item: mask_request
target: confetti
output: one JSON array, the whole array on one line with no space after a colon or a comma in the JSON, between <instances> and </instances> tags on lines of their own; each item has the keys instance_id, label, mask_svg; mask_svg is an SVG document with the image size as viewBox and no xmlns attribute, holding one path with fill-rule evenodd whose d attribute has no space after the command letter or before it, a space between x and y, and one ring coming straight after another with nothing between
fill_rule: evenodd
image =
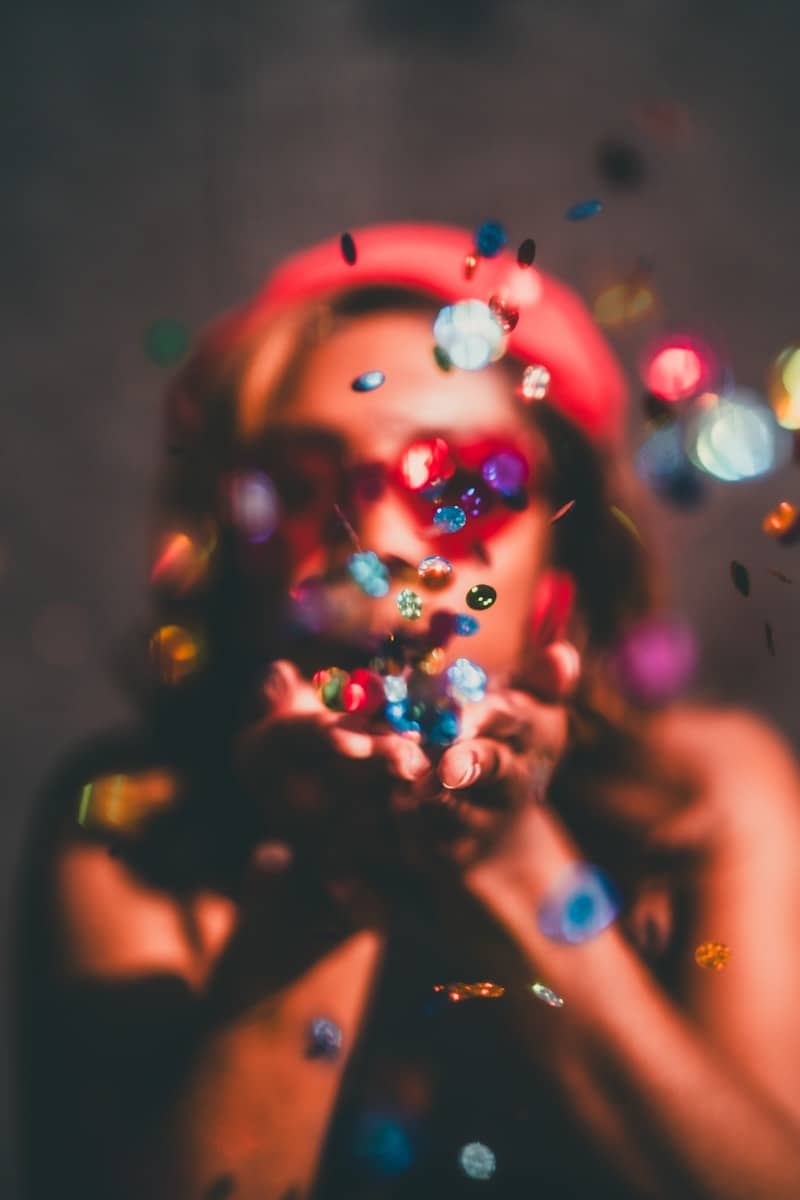
<instances>
[{"instance_id":1,"label":"confetti","mask_svg":"<svg viewBox=\"0 0 800 1200\"><path fill-rule=\"evenodd\" d=\"M426 715L426 720L423 732L423 743L435 745L450 745L460 734L460 722L458 713L450 709L436 708Z\"/></svg>"},{"instance_id":2,"label":"confetti","mask_svg":"<svg viewBox=\"0 0 800 1200\"><path fill-rule=\"evenodd\" d=\"M504 335L501 327L487 304L477 299L468 299L444 306L437 315L433 328L435 343L443 349L454 365L462 369L473 371L482 369L502 354L504 343Z\"/></svg>"},{"instance_id":3,"label":"confetti","mask_svg":"<svg viewBox=\"0 0 800 1200\"><path fill-rule=\"evenodd\" d=\"M339 1026L331 1020L321 1017L315 1017L310 1023L308 1035L307 1057L337 1058L342 1045L342 1032Z\"/></svg>"},{"instance_id":4,"label":"confetti","mask_svg":"<svg viewBox=\"0 0 800 1200\"><path fill-rule=\"evenodd\" d=\"M448 444L441 437L428 440L414 442L405 449L400 460L400 474L404 484L411 491L420 492L451 477L455 471L455 464L452 458Z\"/></svg>"},{"instance_id":5,"label":"confetti","mask_svg":"<svg viewBox=\"0 0 800 1200\"><path fill-rule=\"evenodd\" d=\"M455 533L462 529L468 520L466 514L461 506L451 505L441 507L436 510L433 517L433 524L439 532L448 533Z\"/></svg>"},{"instance_id":6,"label":"confetti","mask_svg":"<svg viewBox=\"0 0 800 1200\"><path fill-rule=\"evenodd\" d=\"M737 590L745 597L749 597L750 593L750 578L748 570L744 565L732 559L730 566L730 570L733 583Z\"/></svg>"},{"instance_id":7,"label":"confetti","mask_svg":"<svg viewBox=\"0 0 800 1200\"><path fill-rule=\"evenodd\" d=\"M576 505L576 500L572 499L563 505L557 511L551 518L550 523L554 524L569 512Z\"/></svg>"},{"instance_id":8,"label":"confetti","mask_svg":"<svg viewBox=\"0 0 800 1200\"><path fill-rule=\"evenodd\" d=\"M704 942L696 948L694 957L697 964L711 970L720 970L724 968L730 957L730 948L722 943L712 942Z\"/></svg>"},{"instance_id":9,"label":"confetti","mask_svg":"<svg viewBox=\"0 0 800 1200\"><path fill-rule=\"evenodd\" d=\"M436 364L442 371L447 372L451 371L453 367L453 363L446 351L441 346L434 344L433 349L433 354Z\"/></svg>"},{"instance_id":10,"label":"confetti","mask_svg":"<svg viewBox=\"0 0 800 1200\"><path fill-rule=\"evenodd\" d=\"M277 491L270 477L261 471L239 471L231 474L224 483L230 519L240 534L250 543L264 543L274 534L280 520L280 506Z\"/></svg>"},{"instance_id":11,"label":"confetti","mask_svg":"<svg viewBox=\"0 0 800 1200\"><path fill-rule=\"evenodd\" d=\"M633 189L639 186L645 179L645 163L640 151L633 145L619 141L606 141L598 147L596 158L598 170L606 181L616 187Z\"/></svg>"},{"instance_id":12,"label":"confetti","mask_svg":"<svg viewBox=\"0 0 800 1200\"><path fill-rule=\"evenodd\" d=\"M477 255L473 253L470 253L466 255L464 262L464 274L466 280L471 280L477 267L478 261Z\"/></svg>"},{"instance_id":13,"label":"confetti","mask_svg":"<svg viewBox=\"0 0 800 1200\"><path fill-rule=\"evenodd\" d=\"M115 774L97 777L82 788L76 816L82 828L128 836L138 834L152 816L173 806L178 799L179 787L176 774L164 768L129 774Z\"/></svg>"},{"instance_id":14,"label":"confetti","mask_svg":"<svg viewBox=\"0 0 800 1200\"><path fill-rule=\"evenodd\" d=\"M333 667L317 671L312 678L312 684L322 702L330 709L334 711L344 711L344 699L343 694L346 686L349 681L349 673L339 668Z\"/></svg>"},{"instance_id":15,"label":"confetti","mask_svg":"<svg viewBox=\"0 0 800 1200\"><path fill-rule=\"evenodd\" d=\"M421 597L411 589L406 588L401 590L396 598L396 605L398 610L403 617L409 620L416 620L420 618L423 610L423 603Z\"/></svg>"},{"instance_id":16,"label":"confetti","mask_svg":"<svg viewBox=\"0 0 800 1200\"><path fill-rule=\"evenodd\" d=\"M449 999L455 1002L473 998L498 998L505 994L504 986L488 981L483 981L475 983L467 983L459 982L434 985L434 993L447 993Z\"/></svg>"},{"instance_id":17,"label":"confetti","mask_svg":"<svg viewBox=\"0 0 800 1200\"><path fill-rule=\"evenodd\" d=\"M787 463L792 455L792 434L778 424L772 411L763 402L758 394L748 389L736 388L719 397L716 404L700 410L692 419L687 430L687 448L693 463L708 474L724 482L735 482L764 475Z\"/></svg>"},{"instance_id":18,"label":"confetti","mask_svg":"<svg viewBox=\"0 0 800 1200\"><path fill-rule=\"evenodd\" d=\"M508 237L504 228L500 223L493 221L486 221L477 230L475 240L477 252L484 258L493 258L499 255L508 242Z\"/></svg>"},{"instance_id":19,"label":"confetti","mask_svg":"<svg viewBox=\"0 0 800 1200\"><path fill-rule=\"evenodd\" d=\"M400 675L388 675L383 678L383 684L386 700L392 703L396 703L404 701L408 695L408 687L406 679Z\"/></svg>"},{"instance_id":20,"label":"confetti","mask_svg":"<svg viewBox=\"0 0 800 1200\"><path fill-rule=\"evenodd\" d=\"M483 464L481 468L481 475L489 487L507 497L515 494L524 486L528 478L529 470L527 462L521 454L511 451L501 451L489 457Z\"/></svg>"},{"instance_id":21,"label":"confetti","mask_svg":"<svg viewBox=\"0 0 800 1200\"><path fill-rule=\"evenodd\" d=\"M415 1148L409 1133L395 1116L381 1113L368 1112L359 1118L356 1129L354 1151L356 1156L378 1176L390 1178L400 1175L412 1166L415 1156Z\"/></svg>"},{"instance_id":22,"label":"confetti","mask_svg":"<svg viewBox=\"0 0 800 1200\"><path fill-rule=\"evenodd\" d=\"M466 1145L459 1151L458 1160L462 1170L471 1179L485 1181L492 1177L496 1168L496 1162L495 1155L489 1147L479 1142L473 1142Z\"/></svg>"},{"instance_id":23,"label":"confetti","mask_svg":"<svg viewBox=\"0 0 800 1200\"><path fill-rule=\"evenodd\" d=\"M787 576L782 572L778 570L774 569L769 569L769 573L782 582L786 584L792 583L791 578Z\"/></svg>"},{"instance_id":24,"label":"confetti","mask_svg":"<svg viewBox=\"0 0 800 1200\"><path fill-rule=\"evenodd\" d=\"M544 399L548 393L551 377L549 370L541 364L530 364L523 371L520 393L522 399L527 401Z\"/></svg>"},{"instance_id":25,"label":"confetti","mask_svg":"<svg viewBox=\"0 0 800 1200\"><path fill-rule=\"evenodd\" d=\"M379 370L371 370L361 374L354 379L351 384L352 391L361 392L367 392L375 390L381 386L385 381L385 375Z\"/></svg>"},{"instance_id":26,"label":"confetti","mask_svg":"<svg viewBox=\"0 0 800 1200\"><path fill-rule=\"evenodd\" d=\"M357 258L357 249L352 235L348 232L344 232L341 236L340 241L340 247L343 259L350 266L355 265Z\"/></svg>"},{"instance_id":27,"label":"confetti","mask_svg":"<svg viewBox=\"0 0 800 1200\"><path fill-rule=\"evenodd\" d=\"M762 524L763 533L776 538L782 538L797 530L798 512L796 507L787 501L782 501L764 517Z\"/></svg>"},{"instance_id":28,"label":"confetti","mask_svg":"<svg viewBox=\"0 0 800 1200\"><path fill-rule=\"evenodd\" d=\"M669 403L680 401L699 394L707 388L717 373L716 363L710 349L694 337L672 334L660 338L648 348L640 363L640 372L643 383L648 392Z\"/></svg>"},{"instance_id":29,"label":"confetti","mask_svg":"<svg viewBox=\"0 0 800 1200\"><path fill-rule=\"evenodd\" d=\"M389 570L374 551L355 552L348 561L348 570L353 580L364 593L373 598L381 598L389 594L390 586Z\"/></svg>"},{"instance_id":30,"label":"confetti","mask_svg":"<svg viewBox=\"0 0 800 1200\"><path fill-rule=\"evenodd\" d=\"M560 1008L564 1006L564 999L540 982L534 982L530 987L531 992L546 1004L551 1007Z\"/></svg>"},{"instance_id":31,"label":"confetti","mask_svg":"<svg viewBox=\"0 0 800 1200\"><path fill-rule=\"evenodd\" d=\"M456 614L453 620L453 625L454 633L458 636L467 637L472 636L479 631L479 622L474 618L466 614Z\"/></svg>"},{"instance_id":32,"label":"confetti","mask_svg":"<svg viewBox=\"0 0 800 1200\"><path fill-rule=\"evenodd\" d=\"M517 262L520 267L527 267L533 264L536 253L536 244L533 238L527 238L520 244L517 254Z\"/></svg>"},{"instance_id":33,"label":"confetti","mask_svg":"<svg viewBox=\"0 0 800 1200\"><path fill-rule=\"evenodd\" d=\"M490 495L480 486L471 485L462 492L459 498L460 504L469 518L476 518L488 511L492 503Z\"/></svg>"},{"instance_id":34,"label":"confetti","mask_svg":"<svg viewBox=\"0 0 800 1200\"><path fill-rule=\"evenodd\" d=\"M417 572L420 580L424 586L431 590L440 590L448 586L451 581L453 570L452 564L446 559L437 555L424 557L418 565Z\"/></svg>"},{"instance_id":35,"label":"confetti","mask_svg":"<svg viewBox=\"0 0 800 1200\"><path fill-rule=\"evenodd\" d=\"M384 706L386 697L382 678L376 673L363 668L356 668L351 674L349 679L342 690L342 703L345 711L350 713L361 712L367 715L372 715L380 711Z\"/></svg>"},{"instance_id":36,"label":"confetti","mask_svg":"<svg viewBox=\"0 0 800 1200\"><path fill-rule=\"evenodd\" d=\"M196 672L203 664L205 657L203 643L186 628L176 625L165 625L156 630L150 639L149 648L150 656L163 682L169 685L176 685Z\"/></svg>"},{"instance_id":37,"label":"confetti","mask_svg":"<svg viewBox=\"0 0 800 1200\"><path fill-rule=\"evenodd\" d=\"M178 595L183 595L199 584L206 576L211 553L216 545L216 538L213 534L204 545L184 532L176 532L166 535L150 572L150 582L157 586L165 588Z\"/></svg>"},{"instance_id":38,"label":"confetti","mask_svg":"<svg viewBox=\"0 0 800 1200\"><path fill-rule=\"evenodd\" d=\"M505 294L494 294L489 300L489 308L504 334L511 333L518 323L520 314L519 310Z\"/></svg>"},{"instance_id":39,"label":"confetti","mask_svg":"<svg viewBox=\"0 0 800 1200\"><path fill-rule=\"evenodd\" d=\"M790 345L782 350L776 357L770 367L767 380L767 395L779 425L788 430L793 431L800 429L800 346Z\"/></svg>"},{"instance_id":40,"label":"confetti","mask_svg":"<svg viewBox=\"0 0 800 1200\"><path fill-rule=\"evenodd\" d=\"M497 598L497 592L491 585L485 584L476 584L471 587L466 594L465 601L468 607L474 610L483 611L493 606Z\"/></svg>"},{"instance_id":41,"label":"confetti","mask_svg":"<svg viewBox=\"0 0 800 1200\"><path fill-rule=\"evenodd\" d=\"M538 925L542 932L553 940L574 944L580 944L594 938L615 920L620 908L620 897L613 883L598 867L582 863L574 863L565 869L554 886L541 902L537 915Z\"/></svg>"},{"instance_id":42,"label":"confetti","mask_svg":"<svg viewBox=\"0 0 800 1200\"><path fill-rule=\"evenodd\" d=\"M593 198L575 204L568 209L565 214L565 218L570 221L575 222L590 218L602 212L604 207L602 203L599 199Z\"/></svg>"},{"instance_id":43,"label":"confetti","mask_svg":"<svg viewBox=\"0 0 800 1200\"><path fill-rule=\"evenodd\" d=\"M690 626L683 621L671 616L648 618L627 630L610 652L609 664L623 693L633 702L643 705L657 705L673 699L684 691L692 681L697 667L698 655L697 643Z\"/></svg>"},{"instance_id":44,"label":"confetti","mask_svg":"<svg viewBox=\"0 0 800 1200\"><path fill-rule=\"evenodd\" d=\"M434 647L418 661L416 665L418 670L424 674L430 676L434 676L439 674L443 671L446 660L446 655L444 649L440 647Z\"/></svg>"},{"instance_id":45,"label":"confetti","mask_svg":"<svg viewBox=\"0 0 800 1200\"><path fill-rule=\"evenodd\" d=\"M456 659L446 672L451 695L460 702L478 702L484 698L487 684L487 674L479 665L464 657Z\"/></svg>"},{"instance_id":46,"label":"confetti","mask_svg":"<svg viewBox=\"0 0 800 1200\"><path fill-rule=\"evenodd\" d=\"M775 649L772 624L768 621L764 621L764 627L767 649L772 656L775 656Z\"/></svg>"},{"instance_id":47,"label":"confetti","mask_svg":"<svg viewBox=\"0 0 800 1200\"><path fill-rule=\"evenodd\" d=\"M625 528L642 544L642 539L639 530L631 518L622 510L619 507L612 505L609 510L612 514L619 522Z\"/></svg>"},{"instance_id":48,"label":"confetti","mask_svg":"<svg viewBox=\"0 0 800 1200\"><path fill-rule=\"evenodd\" d=\"M164 318L154 322L146 329L144 342L146 354L150 360L159 366L165 367L174 365L183 358L189 348L190 337L186 326L174 319Z\"/></svg>"}]
</instances>

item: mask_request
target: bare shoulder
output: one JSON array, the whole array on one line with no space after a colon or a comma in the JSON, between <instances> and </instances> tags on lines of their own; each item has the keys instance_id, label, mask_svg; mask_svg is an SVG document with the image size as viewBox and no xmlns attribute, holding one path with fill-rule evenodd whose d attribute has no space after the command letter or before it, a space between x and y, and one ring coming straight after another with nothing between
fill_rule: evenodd
<instances>
[{"instance_id":1,"label":"bare shoulder","mask_svg":"<svg viewBox=\"0 0 800 1200\"><path fill-rule=\"evenodd\" d=\"M800 770L794 750L782 733L759 715L744 708L679 705L654 717L649 736L659 751L682 762L697 780L696 798L685 812L675 817L675 830L693 831L698 838L714 833L715 840L777 837L784 833L800 839Z\"/></svg>"}]
</instances>

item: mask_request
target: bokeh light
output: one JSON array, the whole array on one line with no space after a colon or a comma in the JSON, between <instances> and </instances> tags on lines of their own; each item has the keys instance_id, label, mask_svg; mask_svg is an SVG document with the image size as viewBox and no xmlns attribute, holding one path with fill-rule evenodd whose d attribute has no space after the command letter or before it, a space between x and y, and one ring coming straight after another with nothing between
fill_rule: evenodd
<instances>
[{"instance_id":1,"label":"bokeh light","mask_svg":"<svg viewBox=\"0 0 800 1200\"><path fill-rule=\"evenodd\" d=\"M670 403L685 400L707 389L714 380L717 368L715 360L709 348L696 339L682 335L671 335L648 347L640 363L640 372L643 383L648 392Z\"/></svg>"},{"instance_id":2,"label":"bokeh light","mask_svg":"<svg viewBox=\"0 0 800 1200\"><path fill-rule=\"evenodd\" d=\"M437 315L433 329L435 342L444 350L455 365L466 370L480 370L502 354L505 340L503 330L487 303L476 299L470 299L443 307Z\"/></svg>"},{"instance_id":3,"label":"bokeh light","mask_svg":"<svg viewBox=\"0 0 800 1200\"><path fill-rule=\"evenodd\" d=\"M694 415L687 431L687 448L692 461L704 471L722 481L735 482L763 475L785 464L792 455L792 441L790 433L779 426L772 410L764 404L758 394L748 389L734 389L719 398L719 403Z\"/></svg>"}]
</instances>

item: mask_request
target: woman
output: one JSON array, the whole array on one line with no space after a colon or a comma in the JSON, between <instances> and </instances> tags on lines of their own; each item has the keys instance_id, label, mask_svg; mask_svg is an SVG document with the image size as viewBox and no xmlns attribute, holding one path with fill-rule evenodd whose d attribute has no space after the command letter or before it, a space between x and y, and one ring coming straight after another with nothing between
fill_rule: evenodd
<instances>
[{"instance_id":1,"label":"woman","mask_svg":"<svg viewBox=\"0 0 800 1200\"><path fill-rule=\"evenodd\" d=\"M636 705L617 685L608 652L657 605L642 547L609 509L626 500L619 452L625 392L618 368L578 300L558 282L500 252L474 256L462 230L391 225L290 258L257 299L210 329L173 385L168 401L168 451L154 560L160 627L151 644L161 674L138 739L116 739L54 774L31 858L21 944L23 1037L32 1194L190 1198L503 1194L540 1184L553 1196L794 1200L800 1192L800 1029L794 1015L800 968L790 948L799 911L800 790L792 755L773 732L744 711ZM491 298L495 325L465 341L452 310L430 327L443 305ZM725 970L706 970L694 960L698 944L718 941L731 947Z\"/></svg>"}]
</instances>

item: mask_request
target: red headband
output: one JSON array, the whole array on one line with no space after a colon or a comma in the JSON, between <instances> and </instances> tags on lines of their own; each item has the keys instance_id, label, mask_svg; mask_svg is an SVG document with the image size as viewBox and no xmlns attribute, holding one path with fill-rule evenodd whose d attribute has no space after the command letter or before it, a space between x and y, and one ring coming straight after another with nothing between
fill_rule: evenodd
<instances>
[{"instance_id":1,"label":"red headband","mask_svg":"<svg viewBox=\"0 0 800 1200\"><path fill-rule=\"evenodd\" d=\"M447 302L473 298L488 301L492 295L504 291L519 309L519 321L508 337L508 351L526 363L543 364L551 373L549 401L599 443L619 444L623 433L627 387L620 367L580 298L569 288L537 268L519 266L514 256L506 251L493 258L480 258L471 280L466 279L464 261L475 240L466 230L446 226L405 223L370 227L352 233L358 256L352 267L344 259L338 237L291 256L276 268L256 302L262 311L363 286L388 285L420 291Z\"/></svg>"}]
</instances>

